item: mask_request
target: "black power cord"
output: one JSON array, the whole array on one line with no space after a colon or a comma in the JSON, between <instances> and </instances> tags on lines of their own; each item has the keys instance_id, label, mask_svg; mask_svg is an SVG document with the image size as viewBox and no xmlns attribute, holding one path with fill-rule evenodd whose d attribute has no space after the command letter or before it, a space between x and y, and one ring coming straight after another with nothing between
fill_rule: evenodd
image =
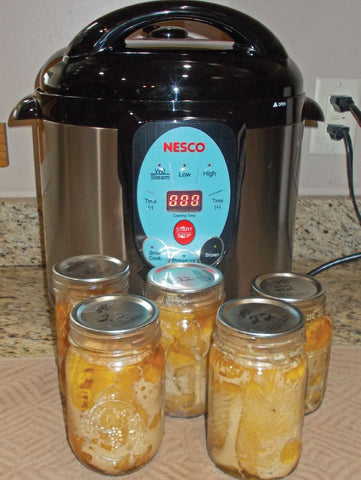
<instances>
[{"instance_id":1,"label":"black power cord","mask_svg":"<svg viewBox=\"0 0 361 480\"><path fill-rule=\"evenodd\" d=\"M353 173L353 153L352 142L351 138L349 134L349 128L342 125L327 125L327 131L332 139L337 141L343 139L345 144L346 154L346 163L348 186L349 192L354 208L359 223L361 226L361 214L358 207L356 199L354 190Z\"/></svg>"},{"instance_id":2,"label":"black power cord","mask_svg":"<svg viewBox=\"0 0 361 480\"><path fill-rule=\"evenodd\" d=\"M361 226L361 214L357 204L354 190L353 173L353 154L352 141L350 136L348 127L341 125L328 125L327 130L332 140L338 141L343 140L345 145L346 153L346 166L349 192L358 221ZM355 106L351 97L343 96L331 96L330 101L336 111L343 112L350 111L353 115L361 127L361 111ZM341 257L321 265L307 273L311 276L314 276L334 266L348 262L355 261L361 259L361 252L358 253Z\"/></svg>"},{"instance_id":3,"label":"black power cord","mask_svg":"<svg viewBox=\"0 0 361 480\"><path fill-rule=\"evenodd\" d=\"M335 111L339 112L343 112L350 111L356 120L360 127L361 125L361 112L359 108L354 104L352 97L346 96L339 96L333 95L330 97L330 101Z\"/></svg>"}]
</instances>

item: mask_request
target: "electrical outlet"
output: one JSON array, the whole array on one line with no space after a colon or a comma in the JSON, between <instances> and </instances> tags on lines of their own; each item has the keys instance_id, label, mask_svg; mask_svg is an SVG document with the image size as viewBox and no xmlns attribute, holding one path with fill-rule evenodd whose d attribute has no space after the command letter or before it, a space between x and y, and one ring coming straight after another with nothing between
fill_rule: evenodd
<instances>
[{"instance_id":1,"label":"electrical outlet","mask_svg":"<svg viewBox=\"0 0 361 480\"><path fill-rule=\"evenodd\" d=\"M349 127L349 134L354 145L357 129L357 125L355 120L350 112L336 112L330 102L331 95L344 95L352 97L355 105L360 106L361 90L361 78L355 78L319 77L317 76L315 87L315 100L319 105L323 111L325 118L325 122L318 122L317 128L311 128L310 139L309 153L321 155L345 155L345 147L343 141L336 141L332 140L327 132L327 124L343 125Z\"/></svg>"}]
</instances>

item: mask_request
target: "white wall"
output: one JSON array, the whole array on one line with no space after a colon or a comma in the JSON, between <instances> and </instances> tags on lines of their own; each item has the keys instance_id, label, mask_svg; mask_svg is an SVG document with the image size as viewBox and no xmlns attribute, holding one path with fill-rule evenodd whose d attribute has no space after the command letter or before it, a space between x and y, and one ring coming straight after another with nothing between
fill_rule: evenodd
<instances>
[{"instance_id":1,"label":"white wall","mask_svg":"<svg viewBox=\"0 0 361 480\"><path fill-rule=\"evenodd\" d=\"M361 0L233 0L225 1L219 0L218 3L230 6L252 16L266 25L280 40L301 70L304 78L305 93L313 98L316 77L361 77ZM0 17L0 58L1 62L0 89L0 122L7 122L10 112L20 99L33 91L34 80L39 69L49 56L60 48L65 47L82 28L101 15L135 2L127 0L15 0L2 0L2 9ZM31 128L27 127L8 128L10 167L0 169L0 197L35 196L32 137ZM345 171L345 160L343 156L315 156L308 153L310 131L306 128L303 145L300 184L300 195L348 195ZM359 128L354 146L356 183L357 193L361 192L361 132Z\"/></svg>"}]
</instances>

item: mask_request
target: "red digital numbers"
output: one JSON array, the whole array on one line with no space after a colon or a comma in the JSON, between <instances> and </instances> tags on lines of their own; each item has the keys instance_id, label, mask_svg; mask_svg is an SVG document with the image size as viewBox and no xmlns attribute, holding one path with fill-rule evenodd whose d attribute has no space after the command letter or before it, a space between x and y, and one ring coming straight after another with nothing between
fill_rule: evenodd
<instances>
[{"instance_id":1,"label":"red digital numbers","mask_svg":"<svg viewBox=\"0 0 361 480\"><path fill-rule=\"evenodd\" d=\"M202 192L194 190L195 191L167 191L167 211L184 212L197 212L201 211L202 207Z\"/></svg>"}]
</instances>

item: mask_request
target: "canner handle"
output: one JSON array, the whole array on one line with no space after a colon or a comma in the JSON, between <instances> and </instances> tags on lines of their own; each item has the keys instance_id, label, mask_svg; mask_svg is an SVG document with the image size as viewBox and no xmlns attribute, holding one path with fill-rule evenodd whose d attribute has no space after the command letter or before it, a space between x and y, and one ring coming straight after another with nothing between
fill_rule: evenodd
<instances>
[{"instance_id":1,"label":"canner handle","mask_svg":"<svg viewBox=\"0 0 361 480\"><path fill-rule=\"evenodd\" d=\"M13 122L34 120L42 118L40 106L37 99L33 95L29 95L20 100L10 114L8 124L12 127Z\"/></svg>"},{"instance_id":2,"label":"canner handle","mask_svg":"<svg viewBox=\"0 0 361 480\"><path fill-rule=\"evenodd\" d=\"M324 121L324 114L321 108L316 101L306 96L302 112L302 119L305 120L320 121Z\"/></svg>"},{"instance_id":3,"label":"canner handle","mask_svg":"<svg viewBox=\"0 0 361 480\"><path fill-rule=\"evenodd\" d=\"M178 20L198 21L216 27L228 34L234 41L233 49L243 55L258 57L272 57L280 60L288 58L286 51L274 34L262 24L251 17L233 9L212 3L189 0L163 0L134 5L114 11L100 18L81 31L70 45L66 53L70 57L84 56L106 50L118 52L129 50L126 45L125 41L128 36L137 30L159 22Z\"/></svg>"}]
</instances>

